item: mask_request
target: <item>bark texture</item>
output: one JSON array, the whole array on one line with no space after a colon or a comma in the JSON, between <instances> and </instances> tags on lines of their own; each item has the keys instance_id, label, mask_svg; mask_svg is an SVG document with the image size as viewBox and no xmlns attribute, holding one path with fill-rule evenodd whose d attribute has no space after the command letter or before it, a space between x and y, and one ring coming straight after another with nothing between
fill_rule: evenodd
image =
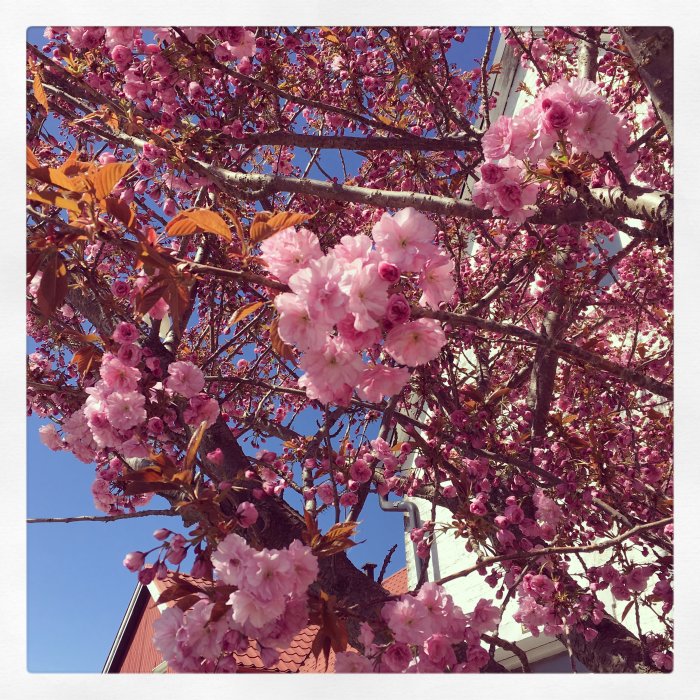
<instances>
[{"instance_id":1,"label":"bark texture","mask_svg":"<svg viewBox=\"0 0 700 700\"><path fill-rule=\"evenodd\" d=\"M669 27L620 27L621 34L638 71L640 78L647 88L652 101L672 143L674 127L673 114L674 110L673 51L673 29Z\"/></svg>"}]
</instances>

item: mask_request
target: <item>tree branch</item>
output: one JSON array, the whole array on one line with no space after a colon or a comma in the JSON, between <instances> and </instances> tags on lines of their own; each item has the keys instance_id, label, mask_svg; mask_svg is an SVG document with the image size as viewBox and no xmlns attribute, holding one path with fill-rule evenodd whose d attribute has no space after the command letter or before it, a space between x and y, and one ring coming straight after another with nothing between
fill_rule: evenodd
<instances>
[{"instance_id":1,"label":"tree branch","mask_svg":"<svg viewBox=\"0 0 700 700\"><path fill-rule=\"evenodd\" d=\"M421 211L477 221L482 221L494 218L492 213L460 199L412 192L390 191L309 179L302 179L283 176L236 172L212 165L191 156L185 156L184 161L194 172L207 177L223 190L228 191L239 197L258 199L261 193L278 192L297 193L329 200L350 202L391 209L411 207ZM625 195L617 188L594 188L590 190L593 200L589 202L578 201L566 206L543 205L536 209L537 213L528 220L532 223L552 225L564 223L579 223L594 220L604 220L614 223L619 216L658 222L668 213L672 197L670 193L642 191L636 198ZM147 144L146 140L103 125L104 131L84 121L83 128L106 140L113 140L140 151ZM45 75L43 84L48 94L65 99L86 112L90 107L50 83ZM166 149L172 151L172 144L146 129L142 129L149 139Z\"/></svg>"},{"instance_id":2,"label":"tree branch","mask_svg":"<svg viewBox=\"0 0 700 700\"><path fill-rule=\"evenodd\" d=\"M560 554L587 553L598 552L621 543L628 539L648 530L660 528L674 521L672 516L651 523L641 524L630 529L615 537L588 545L574 546L557 546L489 557L480 560L477 564L442 578L435 583L442 584L466 576L485 567L505 561L520 560Z\"/></svg>"},{"instance_id":3,"label":"tree branch","mask_svg":"<svg viewBox=\"0 0 700 700\"><path fill-rule=\"evenodd\" d=\"M638 71L640 79L646 87L656 110L667 131L670 140L673 144L674 126L674 111L673 90L674 86L673 37L673 27L620 27L621 34Z\"/></svg>"},{"instance_id":4,"label":"tree branch","mask_svg":"<svg viewBox=\"0 0 700 700\"><path fill-rule=\"evenodd\" d=\"M436 319L451 324L484 330L505 335L512 335L537 346L550 347L569 360L573 359L601 370L627 382L670 400L673 398L673 387L665 383L606 359L601 356L583 349L569 342L547 338L530 330L511 324L503 324L467 314L413 308L413 313L417 316Z\"/></svg>"},{"instance_id":5,"label":"tree branch","mask_svg":"<svg viewBox=\"0 0 700 700\"><path fill-rule=\"evenodd\" d=\"M181 516L181 513L170 509L154 509L150 510L139 511L128 513L118 513L110 515L100 516L77 516L61 518L33 518L25 520L28 524L45 523L62 523L85 522L108 522L126 519L153 516Z\"/></svg>"}]
</instances>

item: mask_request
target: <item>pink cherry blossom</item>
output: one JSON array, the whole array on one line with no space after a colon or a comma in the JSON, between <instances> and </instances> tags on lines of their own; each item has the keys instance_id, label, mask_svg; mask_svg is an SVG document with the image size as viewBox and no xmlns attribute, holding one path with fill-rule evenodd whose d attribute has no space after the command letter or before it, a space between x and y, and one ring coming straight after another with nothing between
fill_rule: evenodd
<instances>
[{"instance_id":1,"label":"pink cherry blossom","mask_svg":"<svg viewBox=\"0 0 700 700\"><path fill-rule=\"evenodd\" d=\"M456 289L456 282L453 275L455 265L454 261L446 255L440 254L430 259L420 272L418 283L423 293L419 300L420 304L437 310L440 304L450 300Z\"/></svg>"},{"instance_id":2,"label":"pink cherry blossom","mask_svg":"<svg viewBox=\"0 0 700 700\"><path fill-rule=\"evenodd\" d=\"M140 551L135 551L127 554L122 564L131 572L136 572L140 570L144 565L145 561L145 554Z\"/></svg>"},{"instance_id":3,"label":"pink cherry blossom","mask_svg":"<svg viewBox=\"0 0 700 700\"><path fill-rule=\"evenodd\" d=\"M205 382L204 376L201 370L189 361L178 361L168 365L168 372L169 376L165 384L167 388L187 398L191 398L203 390Z\"/></svg>"},{"instance_id":4,"label":"pink cherry blossom","mask_svg":"<svg viewBox=\"0 0 700 700\"><path fill-rule=\"evenodd\" d=\"M472 613L467 616L467 622L472 629L479 634L495 630L501 617L501 610L483 598L479 600Z\"/></svg>"},{"instance_id":5,"label":"pink cherry blossom","mask_svg":"<svg viewBox=\"0 0 700 700\"><path fill-rule=\"evenodd\" d=\"M111 353L107 353L103 356L100 368L100 375L105 385L108 390L127 392L136 391L138 383L141 378L141 372L135 367L127 365Z\"/></svg>"},{"instance_id":6,"label":"pink cherry blossom","mask_svg":"<svg viewBox=\"0 0 700 700\"><path fill-rule=\"evenodd\" d=\"M247 544L245 540L239 535L232 533L225 537L219 544L212 556L212 561L215 570L224 583L232 585L240 585L245 578L246 571L251 564L253 551Z\"/></svg>"},{"instance_id":7,"label":"pink cherry blossom","mask_svg":"<svg viewBox=\"0 0 700 700\"><path fill-rule=\"evenodd\" d=\"M142 350L138 345L132 344L122 344L117 351L117 358L127 366L134 367L140 362L142 355Z\"/></svg>"},{"instance_id":8,"label":"pink cherry blossom","mask_svg":"<svg viewBox=\"0 0 700 700\"><path fill-rule=\"evenodd\" d=\"M146 421L147 415L144 407L145 403L145 398L142 394L135 391L128 392L114 392L107 398L106 403L107 415L113 426L120 430L126 430L142 423Z\"/></svg>"},{"instance_id":9,"label":"pink cherry blossom","mask_svg":"<svg viewBox=\"0 0 700 700\"><path fill-rule=\"evenodd\" d=\"M443 669L447 666L453 666L457 661L455 653L449 640L446 636L439 634L433 634L426 639L423 643L423 650L428 657L430 661Z\"/></svg>"},{"instance_id":10,"label":"pink cherry blossom","mask_svg":"<svg viewBox=\"0 0 700 700\"><path fill-rule=\"evenodd\" d=\"M305 303L297 294L289 293L282 293L277 296L274 301L275 306L280 313L278 327L279 335L284 341L305 351L314 349L318 350L324 346L332 325L322 323L312 319Z\"/></svg>"},{"instance_id":11,"label":"pink cherry blossom","mask_svg":"<svg viewBox=\"0 0 700 700\"><path fill-rule=\"evenodd\" d=\"M369 265L358 259L347 265L339 284L340 289L348 296L347 309L353 313L355 319L354 326L356 330L363 332L378 327L378 319L382 318L388 302L387 291L390 284L379 276L376 265Z\"/></svg>"},{"instance_id":12,"label":"pink cherry blossom","mask_svg":"<svg viewBox=\"0 0 700 700\"><path fill-rule=\"evenodd\" d=\"M383 214L379 222L374 225L372 233L378 252L384 261L394 264L404 271L418 272L426 257L426 251L432 244L436 231L435 225L423 214L410 207L398 211L393 217L388 214Z\"/></svg>"},{"instance_id":13,"label":"pink cherry blossom","mask_svg":"<svg viewBox=\"0 0 700 700\"><path fill-rule=\"evenodd\" d=\"M357 383L363 368L363 364L359 356L355 353L347 350L340 339L330 338L322 350L306 352L298 364L305 374L299 379L299 386L306 389L309 398L316 399L325 404L332 403L346 404L349 400L353 388Z\"/></svg>"},{"instance_id":14,"label":"pink cherry blossom","mask_svg":"<svg viewBox=\"0 0 700 700\"><path fill-rule=\"evenodd\" d=\"M605 102L600 102L590 109L574 115L568 134L576 152L587 152L597 158L602 157L606 151L611 151L615 145L618 123Z\"/></svg>"},{"instance_id":15,"label":"pink cherry blossom","mask_svg":"<svg viewBox=\"0 0 700 700\"><path fill-rule=\"evenodd\" d=\"M511 117L502 115L495 120L482 138L482 146L485 158L498 160L509 154L511 146L512 136L512 121Z\"/></svg>"},{"instance_id":16,"label":"pink cherry blossom","mask_svg":"<svg viewBox=\"0 0 700 700\"><path fill-rule=\"evenodd\" d=\"M197 426L204 421L207 425L207 427L211 426L216 420L220 412L219 404L215 399L210 397L205 394L199 394L190 398L187 409L183 412L183 417L186 423Z\"/></svg>"},{"instance_id":17,"label":"pink cherry blossom","mask_svg":"<svg viewBox=\"0 0 700 700\"><path fill-rule=\"evenodd\" d=\"M382 607L382 615L391 629L397 642L404 642L410 644L421 644L426 636L425 627L427 621L427 612L423 604L411 596L403 596L400 600L387 603Z\"/></svg>"},{"instance_id":18,"label":"pink cherry blossom","mask_svg":"<svg viewBox=\"0 0 700 700\"><path fill-rule=\"evenodd\" d=\"M297 230L292 226L279 232L261 243L261 256L270 272L283 282L287 283L292 275L307 265L310 261L322 257L322 253L317 236L305 227Z\"/></svg>"},{"instance_id":19,"label":"pink cherry blossom","mask_svg":"<svg viewBox=\"0 0 700 700\"><path fill-rule=\"evenodd\" d=\"M421 318L417 320L394 327L388 334L384 347L387 353L398 362L413 367L427 363L437 357L442 347L446 344L447 340L439 322L434 319Z\"/></svg>"},{"instance_id":20,"label":"pink cherry blossom","mask_svg":"<svg viewBox=\"0 0 700 700\"><path fill-rule=\"evenodd\" d=\"M258 512L255 506L246 500L237 507L236 514L240 525L245 528L254 524L258 518Z\"/></svg>"},{"instance_id":21,"label":"pink cherry blossom","mask_svg":"<svg viewBox=\"0 0 700 700\"><path fill-rule=\"evenodd\" d=\"M336 326L339 336L345 346L350 350L355 352L369 348L380 340L381 336L379 328L373 328L367 331L360 331L355 328L355 316L352 314L347 314Z\"/></svg>"},{"instance_id":22,"label":"pink cherry blossom","mask_svg":"<svg viewBox=\"0 0 700 700\"><path fill-rule=\"evenodd\" d=\"M62 450L64 447L63 442L55 427L52 423L51 423L40 426L39 431L39 436L41 441L45 446L54 451Z\"/></svg>"},{"instance_id":23,"label":"pink cherry blossom","mask_svg":"<svg viewBox=\"0 0 700 700\"><path fill-rule=\"evenodd\" d=\"M410 305L403 294L394 294L389 297L386 313L387 320L394 324L399 324L404 323L409 320L411 313Z\"/></svg>"},{"instance_id":24,"label":"pink cherry blossom","mask_svg":"<svg viewBox=\"0 0 700 700\"><path fill-rule=\"evenodd\" d=\"M343 270L337 260L331 256L323 256L322 258L311 260L307 266L292 275L289 279L289 286L301 299L308 310L311 319L320 323L331 326L345 317L347 300L339 285Z\"/></svg>"},{"instance_id":25,"label":"pink cherry blossom","mask_svg":"<svg viewBox=\"0 0 700 700\"><path fill-rule=\"evenodd\" d=\"M371 661L365 657L355 652L341 652L336 654L335 659L335 669L336 673L373 673L375 670Z\"/></svg>"},{"instance_id":26,"label":"pink cherry blossom","mask_svg":"<svg viewBox=\"0 0 700 700\"><path fill-rule=\"evenodd\" d=\"M344 263L350 264L358 260L363 264L376 264L380 262L379 255L377 251L372 250L372 239L367 236L362 234L356 235L345 235L341 237L340 241L332 250L332 256L340 263L343 268L345 267Z\"/></svg>"},{"instance_id":27,"label":"pink cherry blossom","mask_svg":"<svg viewBox=\"0 0 700 700\"><path fill-rule=\"evenodd\" d=\"M358 382L357 389L358 395L364 400L376 403L380 402L383 396L392 396L400 392L409 380L410 376L409 370L405 368L396 368L383 365L377 365L363 370Z\"/></svg>"},{"instance_id":28,"label":"pink cherry blossom","mask_svg":"<svg viewBox=\"0 0 700 700\"><path fill-rule=\"evenodd\" d=\"M279 617L284 611L285 603L282 597L261 598L246 590L238 590L230 595L228 602L232 609L232 618L235 623L243 627L249 626L255 628L259 628ZM270 574L270 579L274 579L274 570Z\"/></svg>"}]
</instances>

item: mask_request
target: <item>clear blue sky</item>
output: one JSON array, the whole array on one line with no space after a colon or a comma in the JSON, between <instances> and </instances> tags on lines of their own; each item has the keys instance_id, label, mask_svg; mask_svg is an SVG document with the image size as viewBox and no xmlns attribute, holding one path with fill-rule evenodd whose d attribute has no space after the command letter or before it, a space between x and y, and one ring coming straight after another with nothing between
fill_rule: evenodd
<instances>
[{"instance_id":1,"label":"clear blue sky","mask_svg":"<svg viewBox=\"0 0 700 700\"><path fill-rule=\"evenodd\" d=\"M129 551L150 549L155 543L151 532L160 527L177 528L178 518L146 517L107 523L34 524L27 526L27 670L31 672L100 672L136 584L136 577L121 565L123 557ZM31 416L27 428L27 518L100 514L94 507L90 489L95 474L93 465L85 465L66 452L54 453L39 442L37 431L44 421ZM382 513L372 495L364 511L358 539L367 541L348 551L351 558L359 566L369 561L380 565L390 546L400 543L387 573L392 573L406 564L402 545L403 517L397 513ZM487 28L472 28L463 44L456 44L449 54L449 60L466 69L477 67L474 59L481 59L487 33ZM28 39L39 46L43 45L42 29L29 29ZM324 169L332 175L343 176L339 166L324 157ZM155 498L147 508L168 507L164 500ZM313 425L297 424L297 430L313 429Z\"/></svg>"}]
</instances>

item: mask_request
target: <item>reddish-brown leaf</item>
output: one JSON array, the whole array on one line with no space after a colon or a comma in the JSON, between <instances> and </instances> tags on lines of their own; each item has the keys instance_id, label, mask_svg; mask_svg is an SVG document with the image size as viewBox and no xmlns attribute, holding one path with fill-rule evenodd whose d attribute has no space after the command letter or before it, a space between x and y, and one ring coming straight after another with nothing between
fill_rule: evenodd
<instances>
[{"instance_id":1,"label":"reddish-brown leaf","mask_svg":"<svg viewBox=\"0 0 700 700\"><path fill-rule=\"evenodd\" d=\"M85 375L94 367L101 363L102 353L98 348L93 345L86 345L78 350L73 356L70 363L77 365L76 366L81 375Z\"/></svg>"},{"instance_id":2,"label":"reddish-brown leaf","mask_svg":"<svg viewBox=\"0 0 700 700\"><path fill-rule=\"evenodd\" d=\"M101 205L105 212L118 220L128 228L130 228L134 225L136 218L134 211L125 203L120 201L113 197L107 197L106 199L102 200Z\"/></svg>"},{"instance_id":3,"label":"reddish-brown leaf","mask_svg":"<svg viewBox=\"0 0 700 700\"><path fill-rule=\"evenodd\" d=\"M177 600L196 593L201 592L201 589L192 583L179 577L177 577L174 584L165 589L159 596L156 602L157 605L159 605Z\"/></svg>"},{"instance_id":4,"label":"reddish-brown leaf","mask_svg":"<svg viewBox=\"0 0 700 700\"><path fill-rule=\"evenodd\" d=\"M200 595L194 593L183 597L178 600L174 605L182 610L186 611L193 606L202 599Z\"/></svg>"},{"instance_id":5,"label":"reddish-brown leaf","mask_svg":"<svg viewBox=\"0 0 700 700\"><path fill-rule=\"evenodd\" d=\"M343 523L339 523L332 525L324 536L325 541L332 541L349 538L355 535L358 523L353 521Z\"/></svg>"},{"instance_id":6,"label":"reddish-brown leaf","mask_svg":"<svg viewBox=\"0 0 700 700\"><path fill-rule=\"evenodd\" d=\"M635 601L634 597L625 607L619 622L623 622L627 615L629 613L635 602Z\"/></svg>"},{"instance_id":7,"label":"reddish-brown leaf","mask_svg":"<svg viewBox=\"0 0 700 700\"><path fill-rule=\"evenodd\" d=\"M223 218L217 213L207 209L200 208L196 208L181 212L174 217L166 226L166 232L171 236L176 236L189 235L197 232L212 233L224 238L228 242L232 241L231 231Z\"/></svg>"},{"instance_id":8,"label":"reddish-brown leaf","mask_svg":"<svg viewBox=\"0 0 700 700\"><path fill-rule=\"evenodd\" d=\"M293 349L280 338L278 330L278 319L274 318L270 325L270 340L271 346L275 353L284 359L294 362L295 360Z\"/></svg>"},{"instance_id":9,"label":"reddish-brown leaf","mask_svg":"<svg viewBox=\"0 0 700 700\"><path fill-rule=\"evenodd\" d=\"M79 214L80 212L80 207L77 201L60 196L55 190L45 189L41 191L42 192L29 190L26 196L28 200L36 201L69 210Z\"/></svg>"},{"instance_id":10,"label":"reddish-brown leaf","mask_svg":"<svg viewBox=\"0 0 700 700\"><path fill-rule=\"evenodd\" d=\"M49 259L44 268L37 295L37 303L43 316L48 318L55 309L63 303L68 289L68 276L66 267L61 254L55 253Z\"/></svg>"},{"instance_id":11,"label":"reddish-brown leaf","mask_svg":"<svg viewBox=\"0 0 700 700\"><path fill-rule=\"evenodd\" d=\"M236 310L229 320L227 325L227 329L253 313L264 305L264 301L257 301L242 307Z\"/></svg>"},{"instance_id":12,"label":"reddish-brown leaf","mask_svg":"<svg viewBox=\"0 0 700 700\"><path fill-rule=\"evenodd\" d=\"M242 245L245 246L245 240L243 228L239 218L235 212L229 209L224 209L224 212L231 221L236 231L236 233Z\"/></svg>"},{"instance_id":13,"label":"reddish-brown leaf","mask_svg":"<svg viewBox=\"0 0 700 700\"><path fill-rule=\"evenodd\" d=\"M96 198L99 200L106 198L112 191L117 183L127 174L133 163L131 161L127 162L109 163L99 169L97 173L91 178L94 185Z\"/></svg>"},{"instance_id":14,"label":"reddish-brown leaf","mask_svg":"<svg viewBox=\"0 0 700 700\"><path fill-rule=\"evenodd\" d=\"M59 169L43 166L29 170L29 176L71 192L82 193L86 192L89 186L84 177L69 177Z\"/></svg>"},{"instance_id":15,"label":"reddish-brown leaf","mask_svg":"<svg viewBox=\"0 0 700 700\"><path fill-rule=\"evenodd\" d=\"M183 466L186 470L190 470L195 460L199 448L207 428L207 421L202 421L190 439L185 457L183 462Z\"/></svg>"},{"instance_id":16,"label":"reddish-brown leaf","mask_svg":"<svg viewBox=\"0 0 700 700\"><path fill-rule=\"evenodd\" d=\"M40 163L35 155L27 145L26 149L27 163L27 168L31 170L36 169L41 167Z\"/></svg>"},{"instance_id":17,"label":"reddish-brown leaf","mask_svg":"<svg viewBox=\"0 0 700 700\"><path fill-rule=\"evenodd\" d=\"M487 398L485 402L487 404L494 402L500 398L507 395L510 391L510 388L506 387L499 387L490 394Z\"/></svg>"},{"instance_id":18,"label":"reddish-brown leaf","mask_svg":"<svg viewBox=\"0 0 700 700\"><path fill-rule=\"evenodd\" d=\"M35 72L33 79L33 89L34 95L37 101L44 109L47 113L49 110L49 106L45 90L38 72Z\"/></svg>"},{"instance_id":19,"label":"reddish-brown leaf","mask_svg":"<svg viewBox=\"0 0 700 700\"><path fill-rule=\"evenodd\" d=\"M307 221L312 218L313 214L309 214L294 212L283 212L275 213L271 215L267 212L259 212L255 217L251 226L250 233L252 243L258 243L287 228Z\"/></svg>"}]
</instances>

